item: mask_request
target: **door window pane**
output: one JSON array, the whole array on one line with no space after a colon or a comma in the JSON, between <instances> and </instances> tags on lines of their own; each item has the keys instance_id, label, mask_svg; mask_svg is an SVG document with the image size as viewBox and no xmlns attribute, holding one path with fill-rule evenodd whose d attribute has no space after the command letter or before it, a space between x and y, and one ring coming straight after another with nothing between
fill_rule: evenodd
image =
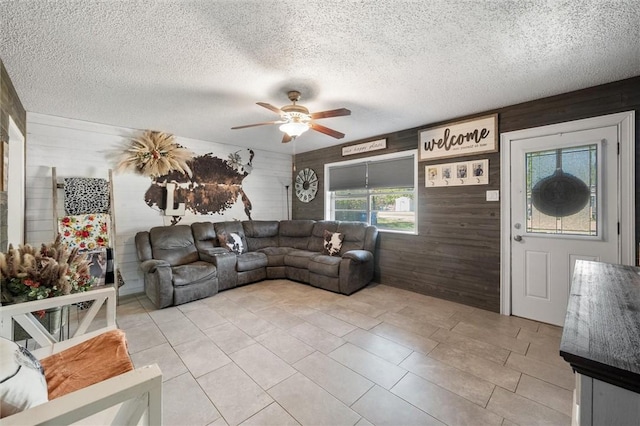
<instances>
[{"instance_id":1,"label":"door window pane","mask_svg":"<svg viewBox=\"0 0 640 426\"><path fill-rule=\"evenodd\" d=\"M598 236L597 210L598 206L597 144L527 153L525 158L526 170L527 214L527 232L546 234Z\"/></svg>"}]
</instances>

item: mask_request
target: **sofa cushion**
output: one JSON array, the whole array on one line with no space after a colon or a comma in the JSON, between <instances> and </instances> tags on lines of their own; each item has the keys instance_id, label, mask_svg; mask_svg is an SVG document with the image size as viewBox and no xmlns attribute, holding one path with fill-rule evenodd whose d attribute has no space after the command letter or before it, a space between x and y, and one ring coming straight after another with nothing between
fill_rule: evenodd
<instances>
[{"instance_id":1,"label":"sofa cushion","mask_svg":"<svg viewBox=\"0 0 640 426\"><path fill-rule=\"evenodd\" d=\"M217 241L217 237L215 231L213 222L197 222L191 224L192 231L194 239L196 246L199 251L207 250L214 247L218 246Z\"/></svg>"},{"instance_id":2,"label":"sofa cushion","mask_svg":"<svg viewBox=\"0 0 640 426\"><path fill-rule=\"evenodd\" d=\"M284 262L286 266L290 266L298 268L307 269L310 259L314 256L320 254L316 252L312 252L305 250L292 250L284 256Z\"/></svg>"},{"instance_id":3,"label":"sofa cushion","mask_svg":"<svg viewBox=\"0 0 640 426\"><path fill-rule=\"evenodd\" d=\"M296 249L307 250L309 237L311 236L313 227L316 222L313 220L288 220L280 222L279 231L279 247L291 247ZM320 247L317 251L321 251Z\"/></svg>"},{"instance_id":4,"label":"sofa cushion","mask_svg":"<svg viewBox=\"0 0 640 426\"><path fill-rule=\"evenodd\" d=\"M341 258L337 256L330 256L325 254L313 256L310 260L308 266L309 272L319 274L324 276L333 277L338 277L340 268Z\"/></svg>"},{"instance_id":5,"label":"sofa cushion","mask_svg":"<svg viewBox=\"0 0 640 426\"><path fill-rule=\"evenodd\" d=\"M268 263L267 255L261 252L249 252L237 256L237 261L236 268L238 272L244 272L266 267Z\"/></svg>"},{"instance_id":6,"label":"sofa cushion","mask_svg":"<svg viewBox=\"0 0 640 426\"><path fill-rule=\"evenodd\" d=\"M197 251L190 226L186 225L178 225L176 226L165 226L152 228L149 232L149 239L152 249L153 259L166 261L172 266L184 265L200 260Z\"/></svg>"},{"instance_id":7,"label":"sofa cushion","mask_svg":"<svg viewBox=\"0 0 640 426\"><path fill-rule=\"evenodd\" d=\"M342 233L344 236L342 247L340 251L340 255L344 254L346 251L363 249L365 241L366 231L368 225L362 222L339 222L337 232Z\"/></svg>"},{"instance_id":8,"label":"sofa cushion","mask_svg":"<svg viewBox=\"0 0 640 426\"><path fill-rule=\"evenodd\" d=\"M325 229L324 234L324 239L323 254L331 256L339 256L340 251L344 239L344 235L340 233L336 232L331 232Z\"/></svg>"},{"instance_id":9,"label":"sofa cushion","mask_svg":"<svg viewBox=\"0 0 640 426\"><path fill-rule=\"evenodd\" d=\"M172 267L173 277L173 286L181 286L186 285L208 279L214 279L217 275L217 270L214 264L204 261L197 261L190 264Z\"/></svg>"},{"instance_id":10,"label":"sofa cushion","mask_svg":"<svg viewBox=\"0 0 640 426\"><path fill-rule=\"evenodd\" d=\"M332 233L337 231L338 223L337 221L317 221L314 225L312 230L312 234L308 240L307 250L315 252L321 252L324 250L325 238L325 231L328 231Z\"/></svg>"},{"instance_id":11,"label":"sofa cushion","mask_svg":"<svg viewBox=\"0 0 640 426\"><path fill-rule=\"evenodd\" d=\"M288 253L294 249L290 247L266 247L258 250L258 252L265 253L267 256L268 262L267 266L271 267L272 266L285 266L284 260L284 256Z\"/></svg>"},{"instance_id":12,"label":"sofa cushion","mask_svg":"<svg viewBox=\"0 0 640 426\"><path fill-rule=\"evenodd\" d=\"M142 262L152 259L153 257L152 249L149 238L149 232L145 231L140 232L136 233L135 238L136 253L139 260Z\"/></svg>"},{"instance_id":13,"label":"sofa cushion","mask_svg":"<svg viewBox=\"0 0 640 426\"><path fill-rule=\"evenodd\" d=\"M277 247L278 243L279 221L243 221L242 223L247 243L247 247L248 251L256 251L263 248L270 247Z\"/></svg>"}]
</instances>

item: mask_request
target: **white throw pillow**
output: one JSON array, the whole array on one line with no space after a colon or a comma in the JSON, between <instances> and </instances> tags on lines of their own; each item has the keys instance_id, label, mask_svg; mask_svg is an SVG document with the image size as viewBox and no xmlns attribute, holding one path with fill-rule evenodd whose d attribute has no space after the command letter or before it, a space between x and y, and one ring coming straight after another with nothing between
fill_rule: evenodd
<instances>
[{"instance_id":1,"label":"white throw pillow","mask_svg":"<svg viewBox=\"0 0 640 426\"><path fill-rule=\"evenodd\" d=\"M32 407L48 401L48 392L43 369L38 360L25 348L8 339L0 338L0 380L0 417L6 417Z\"/></svg>"},{"instance_id":2,"label":"white throw pillow","mask_svg":"<svg viewBox=\"0 0 640 426\"><path fill-rule=\"evenodd\" d=\"M245 250L243 244L242 239L239 234L235 233L230 233L229 236L228 243L227 245L229 246L230 250L237 254L241 254L245 252Z\"/></svg>"},{"instance_id":3,"label":"white throw pillow","mask_svg":"<svg viewBox=\"0 0 640 426\"><path fill-rule=\"evenodd\" d=\"M230 233L228 234L224 232L217 236L221 246L226 247L232 252L238 255L244 253L245 251L241 236L237 233Z\"/></svg>"}]
</instances>

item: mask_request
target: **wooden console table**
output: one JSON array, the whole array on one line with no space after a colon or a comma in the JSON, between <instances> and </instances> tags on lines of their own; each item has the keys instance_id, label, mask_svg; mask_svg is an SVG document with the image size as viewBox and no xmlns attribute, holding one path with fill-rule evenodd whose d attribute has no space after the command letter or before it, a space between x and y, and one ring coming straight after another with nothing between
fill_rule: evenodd
<instances>
[{"instance_id":1,"label":"wooden console table","mask_svg":"<svg viewBox=\"0 0 640 426\"><path fill-rule=\"evenodd\" d=\"M584 426L615 425L640 425L640 268L620 265L578 260L575 267L568 307L560 348L560 355L570 363L576 374L576 387L574 391L573 424Z\"/></svg>"}]
</instances>

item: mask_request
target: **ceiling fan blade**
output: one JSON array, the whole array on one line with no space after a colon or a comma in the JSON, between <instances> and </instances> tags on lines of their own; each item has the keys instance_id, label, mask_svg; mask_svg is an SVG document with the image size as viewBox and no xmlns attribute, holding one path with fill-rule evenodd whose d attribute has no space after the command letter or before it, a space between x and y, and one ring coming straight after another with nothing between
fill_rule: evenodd
<instances>
[{"instance_id":1,"label":"ceiling fan blade","mask_svg":"<svg viewBox=\"0 0 640 426\"><path fill-rule=\"evenodd\" d=\"M283 136L282 143L287 143L292 141L293 139L292 137L285 133Z\"/></svg>"},{"instance_id":2,"label":"ceiling fan blade","mask_svg":"<svg viewBox=\"0 0 640 426\"><path fill-rule=\"evenodd\" d=\"M344 138L345 134L339 132L324 126L320 125L316 123L311 123L310 125L311 129L338 139Z\"/></svg>"},{"instance_id":3,"label":"ceiling fan blade","mask_svg":"<svg viewBox=\"0 0 640 426\"><path fill-rule=\"evenodd\" d=\"M257 105L259 105L272 111L279 115L283 115L284 113L282 110L268 103L261 102L257 102Z\"/></svg>"},{"instance_id":4,"label":"ceiling fan blade","mask_svg":"<svg viewBox=\"0 0 640 426\"><path fill-rule=\"evenodd\" d=\"M283 121L278 121L273 121L258 123L246 125L238 126L230 128L232 129L240 129L258 126L274 124L280 124L285 122Z\"/></svg>"},{"instance_id":5,"label":"ceiling fan blade","mask_svg":"<svg viewBox=\"0 0 640 426\"><path fill-rule=\"evenodd\" d=\"M338 109L330 110L319 112L311 113L310 115L312 119L320 119L333 117L346 116L351 114L350 110L345 108L342 108Z\"/></svg>"}]
</instances>

